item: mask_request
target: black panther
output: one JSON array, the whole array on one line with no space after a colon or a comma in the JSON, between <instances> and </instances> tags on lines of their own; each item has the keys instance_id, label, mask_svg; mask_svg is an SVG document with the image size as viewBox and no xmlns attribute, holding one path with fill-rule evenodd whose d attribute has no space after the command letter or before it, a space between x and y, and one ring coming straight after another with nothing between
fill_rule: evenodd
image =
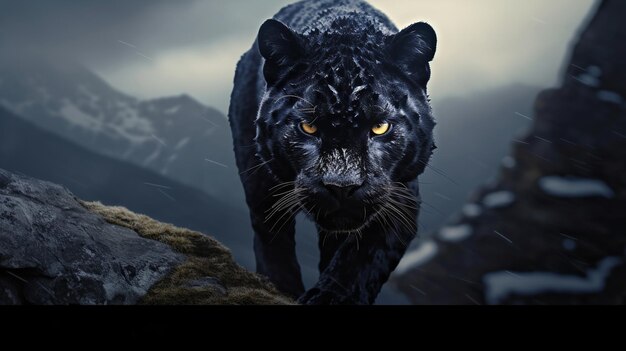
<instances>
[{"instance_id":1,"label":"black panther","mask_svg":"<svg viewBox=\"0 0 626 351\"><path fill-rule=\"evenodd\" d=\"M287 6L262 25L252 48L243 55L237 66L229 113L236 158L255 234L254 245L258 272L266 276L282 291L296 298L302 304L371 304L405 252L408 244L416 235L420 201L416 178L424 171L435 147L432 132L435 124L427 93L431 62L435 54L437 39L431 26L420 21L401 31L382 13L360 0L305 0ZM301 211L316 223L319 232L320 278L314 287L305 292L295 251L295 215Z\"/></svg>"}]
</instances>

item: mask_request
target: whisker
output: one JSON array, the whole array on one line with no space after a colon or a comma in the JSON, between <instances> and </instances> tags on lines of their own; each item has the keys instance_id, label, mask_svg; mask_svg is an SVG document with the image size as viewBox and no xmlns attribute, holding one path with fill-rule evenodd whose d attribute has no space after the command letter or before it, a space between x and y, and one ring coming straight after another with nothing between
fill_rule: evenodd
<instances>
[{"instance_id":1,"label":"whisker","mask_svg":"<svg viewBox=\"0 0 626 351\"><path fill-rule=\"evenodd\" d=\"M255 169L257 169L265 165L274 160L274 158L273 158L266 161L252 167L240 173L240 175L242 175L246 173Z\"/></svg>"},{"instance_id":2,"label":"whisker","mask_svg":"<svg viewBox=\"0 0 626 351\"><path fill-rule=\"evenodd\" d=\"M276 203L269 209L265 212L271 211L271 212L266 218L266 222L273 216L278 212L283 210L284 209L289 207L295 203L299 201L299 193L295 192L291 193L290 193L284 196Z\"/></svg>"},{"instance_id":3,"label":"whisker","mask_svg":"<svg viewBox=\"0 0 626 351\"><path fill-rule=\"evenodd\" d=\"M269 231L273 233L274 229L281 221L288 213L289 215L286 221L284 222L287 222L289 218L293 215L292 211L295 206L297 206L297 204L294 204L281 215L272 226ZM277 231L277 235L279 232L281 231Z\"/></svg>"},{"instance_id":4,"label":"whisker","mask_svg":"<svg viewBox=\"0 0 626 351\"><path fill-rule=\"evenodd\" d=\"M284 226L292 220L299 211L301 209L301 205L299 204L294 205L299 207L294 211L292 211L294 207L290 208L289 212L291 213L289 217L285 220L281 226L277 231L277 233L281 233L280 232Z\"/></svg>"},{"instance_id":5,"label":"whisker","mask_svg":"<svg viewBox=\"0 0 626 351\"><path fill-rule=\"evenodd\" d=\"M417 207L407 204L402 203L395 200L391 198L390 198L387 200L393 203L393 204L398 205L401 207L407 208L410 209L417 211L418 209Z\"/></svg>"},{"instance_id":6,"label":"whisker","mask_svg":"<svg viewBox=\"0 0 626 351\"><path fill-rule=\"evenodd\" d=\"M397 224L396 222L397 220L394 214L389 211L386 206L381 207L381 212L383 216L382 218L385 223L386 226L392 229L398 230Z\"/></svg>"},{"instance_id":7,"label":"whisker","mask_svg":"<svg viewBox=\"0 0 626 351\"><path fill-rule=\"evenodd\" d=\"M291 189L289 190L288 190L282 193L274 194L273 197L276 197L281 196L288 193L296 191L297 191L299 190Z\"/></svg>"},{"instance_id":8,"label":"whisker","mask_svg":"<svg viewBox=\"0 0 626 351\"><path fill-rule=\"evenodd\" d=\"M294 193L294 191L290 191L290 192L284 195L269 208L265 211L267 212L271 212L268 217L269 218L270 217L276 212L282 208L284 203L289 202L293 199Z\"/></svg>"},{"instance_id":9,"label":"whisker","mask_svg":"<svg viewBox=\"0 0 626 351\"><path fill-rule=\"evenodd\" d=\"M402 210L398 208L392 203L388 203L390 209L398 215L401 222L405 225L408 230L415 231L417 230L413 225L409 218L406 215Z\"/></svg>"},{"instance_id":10,"label":"whisker","mask_svg":"<svg viewBox=\"0 0 626 351\"><path fill-rule=\"evenodd\" d=\"M282 203L283 203L293 197L295 193L295 189L292 189L287 192L270 207L266 212L271 210L273 209L280 208Z\"/></svg>"},{"instance_id":11,"label":"whisker","mask_svg":"<svg viewBox=\"0 0 626 351\"><path fill-rule=\"evenodd\" d=\"M284 182L277 185L269 189L269 191L271 191L277 188L282 187L293 184L295 184L295 181L287 181L289 182Z\"/></svg>"},{"instance_id":12,"label":"whisker","mask_svg":"<svg viewBox=\"0 0 626 351\"><path fill-rule=\"evenodd\" d=\"M392 221L394 229L392 230L394 234L402 244L406 247L407 245L407 243L398 235L399 229L396 225L396 221ZM386 207L385 209L385 213L386 213L390 216L391 216L390 220L393 218L397 219L397 217L391 212L387 211Z\"/></svg>"},{"instance_id":13,"label":"whisker","mask_svg":"<svg viewBox=\"0 0 626 351\"><path fill-rule=\"evenodd\" d=\"M417 202L417 199L415 195L401 191L402 190L394 187L389 187L391 188L385 188L391 193L412 201Z\"/></svg>"},{"instance_id":14,"label":"whisker","mask_svg":"<svg viewBox=\"0 0 626 351\"><path fill-rule=\"evenodd\" d=\"M291 186L295 186L295 182L293 181L289 182L287 182L281 183L269 189L267 195L263 197L262 201L264 202L264 201L268 200L268 198L272 197L272 196L275 192L279 191L284 188L287 187Z\"/></svg>"},{"instance_id":15,"label":"whisker","mask_svg":"<svg viewBox=\"0 0 626 351\"><path fill-rule=\"evenodd\" d=\"M325 233L322 243L322 248L325 247L325 243L329 235L329 233L327 232L323 232Z\"/></svg>"}]
</instances>

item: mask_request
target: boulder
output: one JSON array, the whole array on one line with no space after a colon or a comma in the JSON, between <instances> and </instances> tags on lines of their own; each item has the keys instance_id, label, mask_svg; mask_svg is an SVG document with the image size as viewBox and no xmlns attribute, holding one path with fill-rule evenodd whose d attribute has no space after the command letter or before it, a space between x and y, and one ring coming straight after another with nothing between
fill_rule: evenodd
<instances>
[{"instance_id":1,"label":"boulder","mask_svg":"<svg viewBox=\"0 0 626 351\"><path fill-rule=\"evenodd\" d=\"M0 170L0 304L72 304L93 305L116 304L288 304L293 302L282 295L265 279L244 269L235 263L229 250L213 239L203 234L165 224L119 207L110 207L97 203L82 202L61 186Z\"/></svg>"}]
</instances>

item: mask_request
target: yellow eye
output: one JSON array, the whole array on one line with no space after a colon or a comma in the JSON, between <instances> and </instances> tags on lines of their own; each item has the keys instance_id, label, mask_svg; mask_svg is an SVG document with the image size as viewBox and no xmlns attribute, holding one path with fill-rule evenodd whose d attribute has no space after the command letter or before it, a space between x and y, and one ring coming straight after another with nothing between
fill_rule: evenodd
<instances>
[{"instance_id":1,"label":"yellow eye","mask_svg":"<svg viewBox=\"0 0 626 351\"><path fill-rule=\"evenodd\" d=\"M318 130L319 129L315 126L311 124L304 122L300 125L304 132L311 135L315 134Z\"/></svg>"},{"instance_id":2,"label":"yellow eye","mask_svg":"<svg viewBox=\"0 0 626 351\"><path fill-rule=\"evenodd\" d=\"M380 136L385 134L390 130L391 126L389 123L384 122L376 125L372 128L372 132L376 135Z\"/></svg>"}]
</instances>

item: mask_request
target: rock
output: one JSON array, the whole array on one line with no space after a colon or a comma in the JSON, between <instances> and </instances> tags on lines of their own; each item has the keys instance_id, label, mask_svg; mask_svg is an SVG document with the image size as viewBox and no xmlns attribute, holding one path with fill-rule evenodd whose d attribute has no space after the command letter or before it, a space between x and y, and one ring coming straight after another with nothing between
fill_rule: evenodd
<instances>
[{"instance_id":1,"label":"rock","mask_svg":"<svg viewBox=\"0 0 626 351\"><path fill-rule=\"evenodd\" d=\"M277 289L265 278L246 270L234 262L231 252L213 238L194 231L159 222L146 216L135 214L122 207L110 207L97 203L81 203L88 209L99 214L111 223L132 229L144 238L160 241L167 244L177 251L186 255L186 260L163 279L153 286L139 303L146 304L265 304L294 304L292 300L279 293Z\"/></svg>"},{"instance_id":2,"label":"rock","mask_svg":"<svg viewBox=\"0 0 626 351\"><path fill-rule=\"evenodd\" d=\"M504 163L496 182L477 191L461 216L446 227L464 229L460 240L444 240L451 235L445 228L423 244L437 248L436 254L414 264L404 259L402 265L403 270L393 277L393 284L415 304L623 304L626 299L626 173L626 109L622 97L626 96L626 48L619 39L626 37L626 1L604 0L577 44L561 88L542 92L536 100L534 124L525 138L514 144L513 153ZM495 199L503 200L503 194L507 194L506 206L488 206Z\"/></svg>"},{"instance_id":3,"label":"rock","mask_svg":"<svg viewBox=\"0 0 626 351\"><path fill-rule=\"evenodd\" d=\"M293 302L281 294L263 278L242 268L233 261L230 251L208 236L162 223L119 207L108 207L98 203L85 203L75 198L67 189L51 183L13 174L0 169L0 304L268 304L288 304Z\"/></svg>"},{"instance_id":4,"label":"rock","mask_svg":"<svg viewBox=\"0 0 626 351\"><path fill-rule=\"evenodd\" d=\"M0 189L0 275L4 281L12 281L11 285L2 284L2 287L17 286L25 304L132 304L145 294L149 288L185 259L184 255L175 252L165 244L141 238L138 234L129 229L109 224L101 217L85 209L65 188L50 183L13 175L0 169L0 178L6 185ZM2 303L16 303L15 299L5 293Z\"/></svg>"}]
</instances>

